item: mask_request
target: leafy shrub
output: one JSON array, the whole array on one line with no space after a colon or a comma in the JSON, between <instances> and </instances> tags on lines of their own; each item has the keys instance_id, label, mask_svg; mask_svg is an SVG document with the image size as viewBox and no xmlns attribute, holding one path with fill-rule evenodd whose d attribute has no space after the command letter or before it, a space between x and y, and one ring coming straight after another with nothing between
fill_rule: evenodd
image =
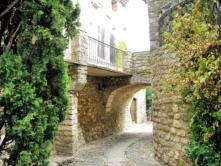
<instances>
[{"instance_id":1,"label":"leafy shrub","mask_svg":"<svg viewBox=\"0 0 221 166\"><path fill-rule=\"evenodd\" d=\"M6 153L10 156L5 162L6 165L47 165L46 159L50 156L50 146L53 142L58 127L58 123L65 119L66 111L69 107L68 87L69 81L67 73L67 66L64 61L64 51L67 47L68 41L68 37L74 36L77 32L76 27L79 26L78 17L80 12L78 6L74 9L71 0L31 0L29 1L18 1L13 10L10 10L9 13L0 18L1 30L5 30L7 37L0 37L4 44L1 43L0 68L0 107L4 107L4 111L0 113L0 130L4 125L6 130L4 139L0 144L0 155ZM16 24L20 26L19 32L14 33L13 28L9 29L2 24L7 20L11 21L16 20ZM2 11L15 1L1 1L1 7L5 7ZM12 38L13 44L10 44L10 40L5 39ZM13 33L6 33L12 30ZM16 34L16 37L11 35ZM64 28L66 31L64 34Z\"/></svg>"},{"instance_id":2,"label":"leafy shrub","mask_svg":"<svg viewBox=\"0 0 221 166\"><path fill-rule=\"evenodd\" d=\"M191 139L188 145L187 152L187 156L193 165L202 166L208 165L209 166L221 166L221 95L221 59L220 52L221 42L218 38L219 35L218 30L219 28L216 24L216 16L213 11L214 1L197 0L193 5L190 13L185 13L183 16L176 14L173 24L173 29L172 33L165 33L164 37L168 43L167 47L176 52L179 58L179 63L173 66L173 68L170 73L167 80L172 90L182 95L183 97L183 101L191 104L190 111L192 115L190 119L190 129Z\"/></svg>"}]
</instances>

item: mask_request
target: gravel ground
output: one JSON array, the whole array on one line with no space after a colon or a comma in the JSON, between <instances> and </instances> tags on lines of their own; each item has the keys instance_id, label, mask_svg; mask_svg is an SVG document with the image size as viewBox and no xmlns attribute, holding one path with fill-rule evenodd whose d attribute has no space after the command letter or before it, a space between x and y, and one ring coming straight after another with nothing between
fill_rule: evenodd
<instances>
[{"instance_id":1,"label":"gravel ground","mask_svg":"<svg viewBox=\"0 0 221 166\"><path fill-rule=\"evenodd\" d=\"M154 160L153 155L152 132L152 125L153 124L149 123L144 125L134 125L131 129L124 133L119 134L94 141L88 144L79 151L78 155L73 157L61 158L54 158L54 163L51 163L50 166L58 166L56 165L63 166L162 166Z\"/></svg>"}]
</instances>

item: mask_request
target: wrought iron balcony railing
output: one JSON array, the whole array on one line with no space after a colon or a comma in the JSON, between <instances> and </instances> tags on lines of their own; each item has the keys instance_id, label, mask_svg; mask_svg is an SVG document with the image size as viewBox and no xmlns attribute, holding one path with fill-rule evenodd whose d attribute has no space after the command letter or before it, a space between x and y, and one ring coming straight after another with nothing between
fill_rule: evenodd
<instances>
[{"instance_id":1,"label":"wrought iron balcony railing","mask_svg":"<svg viewBox=\"0 0 221 166\"><path fill-rule=\"evenodd\" d=\"M88 64L113 70L123 72L123 59L124 51L123 51L112 46L102 42L98 40L91 37L88 37Z\"/></svg>"}]
</instances>

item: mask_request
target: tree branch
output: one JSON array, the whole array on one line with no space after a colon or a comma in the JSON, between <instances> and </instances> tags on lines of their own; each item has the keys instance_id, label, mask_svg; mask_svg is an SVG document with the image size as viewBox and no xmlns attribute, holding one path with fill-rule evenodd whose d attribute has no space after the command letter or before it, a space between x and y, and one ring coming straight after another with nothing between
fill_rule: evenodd
<instances>
[{"instance_id":1,"label":"tree branch","mask_svg":"<svg viewBox=\"0 0 221 166\"><path fill-rule=\"evenodd\" d=\"M9 10L17 4L20 0L15 0L0 14L0 19L2 17L7 13L8 13Z\"/></svg>"},{"instance_id":2,"label":"tree branch","mask_svg":"<svg viewBox=\"0 0 221 166\"><path fill-rule=\"evenodd\" d=\"M13 42L13 40L15 37L19 29L20 29L21 24L20 22L17 28L13 34L10 38L10 39L7 46L7 51L9 51L9 49L10 49Z\"/></svg>"},{"instance_id":3,"label":"tree branch","mask_svg":"<svg viewBox=\"0 0 221 166\"><path fill-rule=\"evenodd\" d=\"M3 140L0 145L0 152L1 152L3 148L4 150L4 148L8 143L9 141L13 142L12 138L14 137L11 137L6 134Z\"/></svg>"}]
</instances>

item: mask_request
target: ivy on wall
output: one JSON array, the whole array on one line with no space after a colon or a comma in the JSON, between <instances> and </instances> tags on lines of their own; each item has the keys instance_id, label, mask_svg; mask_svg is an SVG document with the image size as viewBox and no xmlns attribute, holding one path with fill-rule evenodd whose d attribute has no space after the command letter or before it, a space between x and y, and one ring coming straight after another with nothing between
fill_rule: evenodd
<instances>
[{"instance_id":1,"label":"ivy on wall","mask_svg":"<svg viewBox=\"0 0 221 166\"><path fill-rule=\"evenodd\" d=\"M218 37L219 35L219 28L216 24L217 16L216 10L214 10L214 0L198 0L192 5L190 13L176 14L174 17L172 33L165 33L164 37L167 44L167 47L175 51L179 59L179 63L175 64L169 74L167 79L170 89L183 96L183 101L192 105L189 109L191 115L189 128L191 137L187 150L187 156L190 160L191 164L195 166L221 166L221 54L220 52L221 42Z\"/></svg>"},{"instance_id":2,"label":"ivy on wall","mask_svg":"<svg viewBox=\"0 0 221 166\"><path fill-rule=\"evenodd\" d=\"M1 35L0 60L0 107L4 107L3 112L0 112L0 131L5 125L5 135L0 145L0 156L5 156L5 165L47 165L46 159L50 156L50 146L53 142L58 127L58 123L65 119L66 112L69 107L68 87L69 81L67 73L67 66L64 61L64 51L67 47L69 37L73 37L77 32L77 28L79 25L78 19L80 11L77 5L74 9L71 0L31 0L27 1L17 0L2 0L0 3L1 10L0 17L0 31Z\"/></svg>"}]
</instances>

